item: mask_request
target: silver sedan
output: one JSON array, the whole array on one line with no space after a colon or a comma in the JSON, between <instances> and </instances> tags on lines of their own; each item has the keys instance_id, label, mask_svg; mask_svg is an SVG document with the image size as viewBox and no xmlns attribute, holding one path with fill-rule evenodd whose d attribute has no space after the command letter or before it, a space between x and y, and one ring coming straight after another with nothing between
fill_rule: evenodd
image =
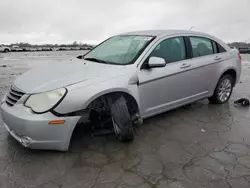
<instances>
[{"instance_id":1,"label":"silver sedan","mask_svg":"<svg viewBox=\"0 0 250 188\"><path fill-rule=\"evenodd\" d=\"M187 31L171 30L158 30L156 31L144 31L127 33L115 36L108 39L83 56L79 57L72 61L68 60L59 64L52 63L48 66L41 67L29 71L20 76L15 80L10 89L1 102L1 114L6 128L13 137L25 147L37 149L68 150L73 131L78 126L88 126L83 122L92 122L91 127L98 128L104 122L108 122L117 137L121 141L130 141L134 139L133 123L142 123L143 119L208 97L211 103L221 104L228 101L235 85L239 80L241 72L241 58L238 52L234 51L219 39L203 33Z\"/></svg>"}]
</instances>

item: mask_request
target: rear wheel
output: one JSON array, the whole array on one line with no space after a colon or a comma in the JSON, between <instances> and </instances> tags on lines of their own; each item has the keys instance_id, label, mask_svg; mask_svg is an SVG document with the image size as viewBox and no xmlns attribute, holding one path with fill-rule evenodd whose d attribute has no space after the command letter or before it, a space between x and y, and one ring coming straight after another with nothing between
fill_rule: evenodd
<instances>
[{"instance_id":1,"label":"rear wheel","mask_svg":"<svg viewBox=\"0 0 250 188\"><path fill-rule=\"evenodd\" d=\"M113 124L114 129L116 136L121 142L125 142L130 141L134 139L134 134L133 130L131 117L127 106L126 101L124 97L121 97L112 102L112 104L110 108Z\"/></svg>"},{"instance_id":2,"label":"rear wheel","mask_svg":"<svg viewBox=\"0 0 250 188\"><path fill-rule=\"evenodd\" d=\"M226 103L229 99L231 95L233 90L234 80L232 76L228 74L222 76L219 81L214 92L213 96L209 98L209 101L214 104L221 104Z\"/></svg>"}]
</instances>

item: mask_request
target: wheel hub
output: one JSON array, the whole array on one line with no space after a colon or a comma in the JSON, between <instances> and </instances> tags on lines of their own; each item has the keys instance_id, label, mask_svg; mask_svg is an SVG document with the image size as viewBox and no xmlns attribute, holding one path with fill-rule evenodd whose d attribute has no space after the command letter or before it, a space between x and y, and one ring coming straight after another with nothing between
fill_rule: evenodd
<instances>
[{"instance_id":1,"label":"wheel hub","mask_svg":"<svg viewBox=\"0 0 250 188\"><path fill-rule=\"evenodd\" d=\"M219 99L223 102L225 102L229 98L231 93L232 87L231 81L228 79L224 79L221 83L219 89Z\"/></svg>"}]
</instances>

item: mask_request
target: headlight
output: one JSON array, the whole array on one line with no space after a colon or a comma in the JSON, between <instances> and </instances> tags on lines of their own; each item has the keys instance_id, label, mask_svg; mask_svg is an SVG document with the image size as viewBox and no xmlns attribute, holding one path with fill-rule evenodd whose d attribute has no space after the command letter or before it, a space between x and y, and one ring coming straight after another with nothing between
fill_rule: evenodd
<instances>
[{"instance_id":1,"label":"headlight","mask_svg":"<svg viewBox=\"0 0 250 188\"><path fill-rule=\"evenodd\" d=\"M30 107L34 112L39 113L43 113L50 110L51 109L65 96L67 91L65 88L61 88L56 90L42 93L36 94L31 95L27 100L25 103L25 106Z\"/></svg>"}]
</instances>

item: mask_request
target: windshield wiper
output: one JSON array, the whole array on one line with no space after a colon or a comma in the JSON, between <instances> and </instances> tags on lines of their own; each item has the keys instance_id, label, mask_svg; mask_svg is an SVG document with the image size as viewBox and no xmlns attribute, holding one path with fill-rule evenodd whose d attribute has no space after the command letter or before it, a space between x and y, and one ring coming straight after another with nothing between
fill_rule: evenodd
<instances>
[{"instance_id":1,"label":"windshield wiper","mask_svg":"<svg viewBox=\"0 0 250 188\"><path fill-rule=\"evenodd\" d=\"M107 62L96 58L84 58L84 60L94 61L95 62L107 64Z\"/></svg>"}]
</instances>

